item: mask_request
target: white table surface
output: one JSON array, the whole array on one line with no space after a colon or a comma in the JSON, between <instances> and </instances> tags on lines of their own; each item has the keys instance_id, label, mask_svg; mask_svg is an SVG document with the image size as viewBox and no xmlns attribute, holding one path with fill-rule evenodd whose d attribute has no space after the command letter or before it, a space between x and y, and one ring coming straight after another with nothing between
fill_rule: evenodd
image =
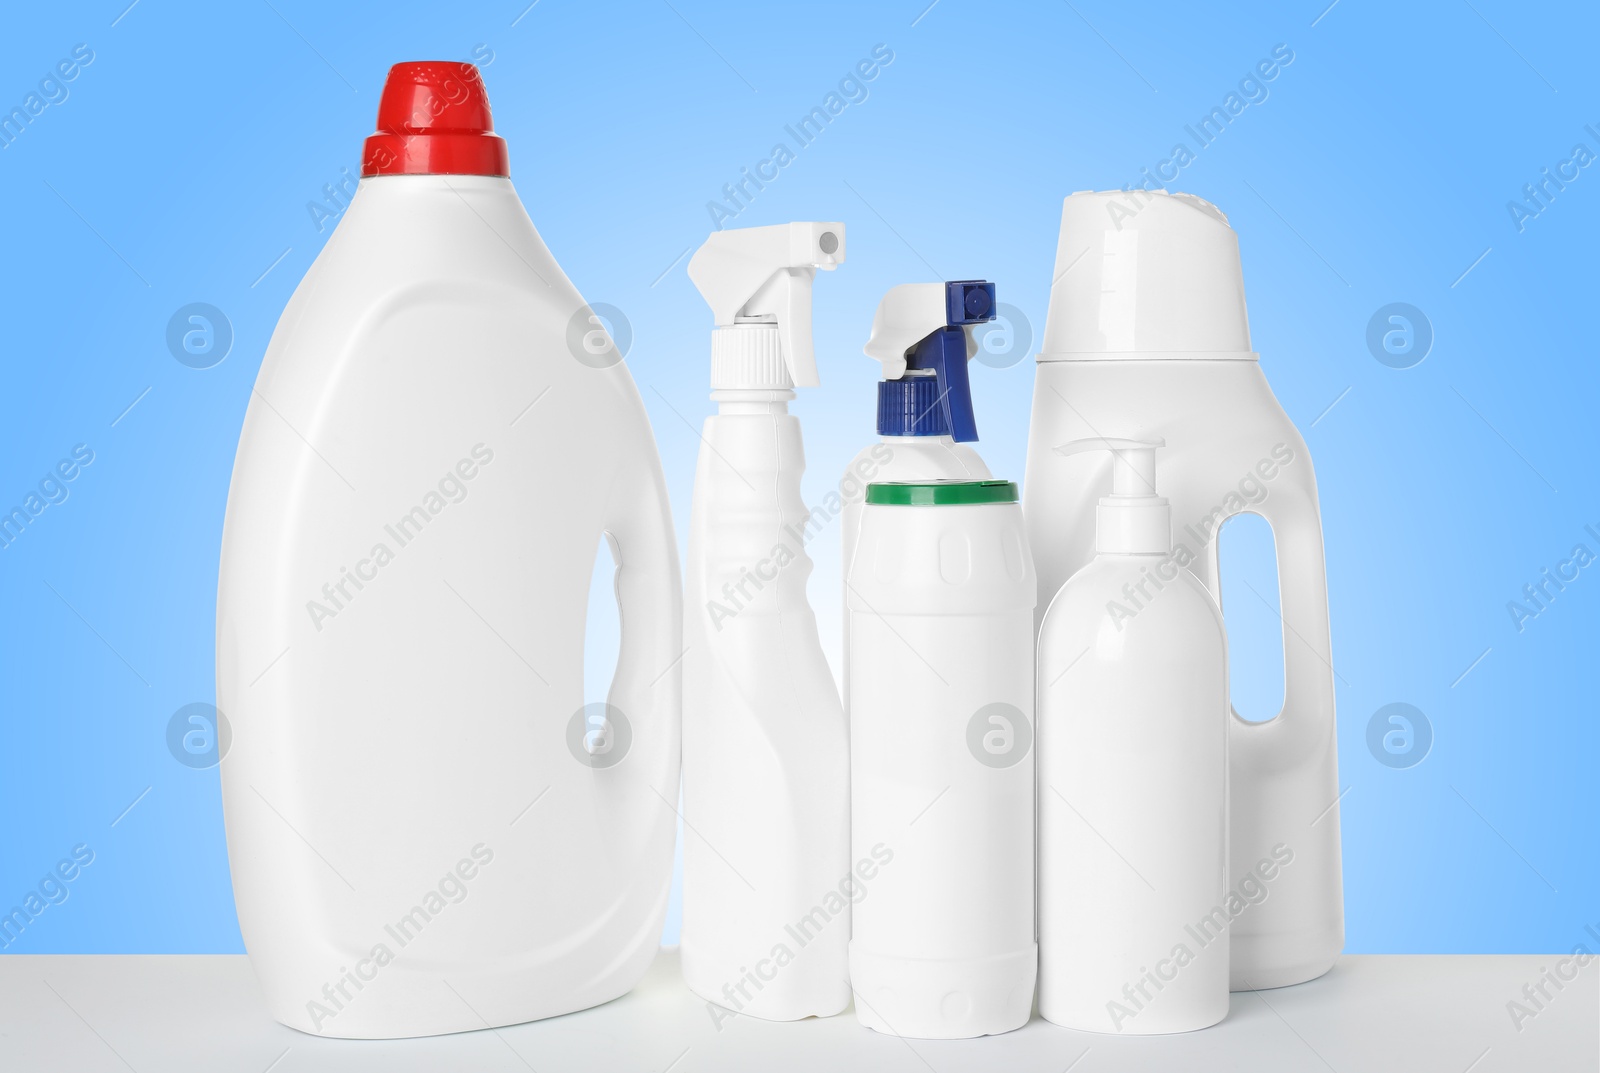
<instances>
[{"instance_id":1,"label":"white table surface","mask_svg":"<svg viewBox=\"0 0 1600 1073\"><path fill-rule=\"evenodd\" d=\"M953 1073L968 1070L1098 1073L1117 1070L1340 1072L1391 1070L1413 1073L1594 1073L1600 1069L1600 958L1590 964L1518 1031L1506 1006L1559 959L1548 956L1347 956L1324 978L1297 987L1234 995L1228 1019L1212 1029L1178 1036L1129 1037L1070 1032L1037 1019L1015 1033L975 1040L944 1042L896 1039L861 1028L851 1014L780 1025L737 1016L717 1029L706 1009L681 983L675 949L664 949L642 984L627 996L595 1009L504 1029L405 1041L344 1041L307 1036L271 1021L244 956L0 956L0 1070L6 1073L127 1071L227 1071L231 1073L446 1070L452 1073L656 1071L780 1071Z\"/></svg>"}]
</instances>

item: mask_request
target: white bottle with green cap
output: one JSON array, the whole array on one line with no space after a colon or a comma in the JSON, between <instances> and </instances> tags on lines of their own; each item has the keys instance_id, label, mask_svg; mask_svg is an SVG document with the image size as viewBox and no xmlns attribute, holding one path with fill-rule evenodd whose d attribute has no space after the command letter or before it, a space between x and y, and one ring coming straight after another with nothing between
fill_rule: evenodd
<instances>
[{"instance_id":1,"label":"white bottle with green cap","mask_svg":"<svg viewBox=\"0 0 1600 1073\"><path fill-rule=\"evenodd\" d=\"M1078 1030L1146 1034L1190 1031L1216 1024L1228 1014L1231 922L1262 899L1228 892L1228 700L1226 642L1220 610L1204 586L1188 569L1190 553L1173 545L1170 503L1157 495L1155 452L1161 441L1091 438L1057 447L1059 453L1109 452L1113 457L1111 494L1098 501L1096 557L1064 584L1045 613L1039 639L1038 698L1040 1016Z\"/></svg>"},{"instance_id":2,"label":"white bottle with green cap","mask_svg":"<svg viewBox=\"0 0 1600 1073\"><path fill-rule=\"evenodd\" d=\"M816 270L832 270L846 257L842 223L806 223L716 231L691 259L687 272L713 311L711 396L719 411L705 422L692 506L685 593L682 966L686 981L719 1026L738 1013L777 1021L838 1014L850 1003L847 949L851 926L848 729L807 597L809 516L800 494L804 460L800 423L786 411L796 387L818 386L811 334L811 292Z\"/></svg>"},{"instance_id":3,"label":"white bottle with green cap","mask_svg":"<svg viewBox=\"0 0 1600 1073\"><path fill-rule=\"evenodd\" d=\"M952 1039L1006 1032L1024 1025L1030 1017L1037 963L1034 923L1033 609L1037 586L1014 483L986 480L870 484L850 576L852 856L857 893L849 966L857 1016L869 1028L899 1036Z\"/></svg>"}]
</instances>

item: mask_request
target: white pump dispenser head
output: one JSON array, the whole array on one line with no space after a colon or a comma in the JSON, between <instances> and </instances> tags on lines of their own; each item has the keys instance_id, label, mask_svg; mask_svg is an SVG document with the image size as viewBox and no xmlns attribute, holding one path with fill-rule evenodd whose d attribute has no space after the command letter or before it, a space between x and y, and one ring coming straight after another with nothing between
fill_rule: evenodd
<instances>
[{"instance_id":1,"label":"white pump dispenser head","mask_svg":"<svg viewBox=\"0 0 1600 1073\"><path fill-rule=\"evenodd\" d=\"M817 269L831 271L845 259L845 227L839 222L798 222L714 232L689 261L688 274L712 310L716 326L712 341L712 389L784 389L819 386L812 338L811 287Z\"/></svg>"},{"instance_id":2,"label":"white pump dispenser head","mask_svg":"<svg viewBox=\"0 0 1600 1073\"><path fill-rule=\"evenodd\" d=\"M1147 441L1118 438L1095 437L1076 440L1055 447L1057 453L1070 454L1104 450L1113 453L1112 493L1098 501L1096 552L1114 554L1167 553L1172 550L1171 510L1168 500L1156 495L1155 450L1165 446L1162 439Z\"/></svg>"}]
</instances>

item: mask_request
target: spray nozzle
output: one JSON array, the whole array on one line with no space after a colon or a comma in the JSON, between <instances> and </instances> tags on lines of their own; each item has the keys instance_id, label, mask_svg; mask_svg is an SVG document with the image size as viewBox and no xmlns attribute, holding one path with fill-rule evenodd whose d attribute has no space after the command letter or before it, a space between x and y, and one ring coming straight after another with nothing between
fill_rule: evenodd
<instances>
[{"instance_id":1,"label":"spray nozzle","mask_svg":"<svg viewBox=\"0 0 1600 1073\"><path fill-rule=\"evenodd\" d=\"M1109 437L1091 437L1071 441L1053 448L1058 454L1069 455L1097 451L1109 451L1113 457L1111 494L1099 501L1097 516L1097 549L1102 552L1121 553L1165 553L1172 549L1171 517L1168 501L1157 494L1155 451L1166 446L1163 439L1145 440Z\"/></svg>"},{"instance_id":2,"label":"spray nozzle","mask_svg":"<svg viewBox=\"0 0 1600 1073\"><path fill-rule=\"evenodd\" d=\"M969 280L922 284L906 284L892 288L880 302L865 353L882 364L883 380L879 387L879 433L885 435L949 435L958 443L977 440L967 363L979 346L971 331L975 325L995 320L995 285L989 281Z\"/></svg>"},{"instance_id":3,"label":"spray nozzle","mask_svg":"<svg viewBox=\"0 0 1600 1073\"><path fill-rule=\"evenodd\" d=\"M714 346L715 379L724 379L718 387L779 387L819 385L812 338L811 286L818 269L831 271L845 259L845 227L838 222L796 222L787 224L715 231L689 261L688 274L711 308L717 329L756 329L732 333ZM772 384L774 350L789 383Z\"/></svg>"}]
</instances>

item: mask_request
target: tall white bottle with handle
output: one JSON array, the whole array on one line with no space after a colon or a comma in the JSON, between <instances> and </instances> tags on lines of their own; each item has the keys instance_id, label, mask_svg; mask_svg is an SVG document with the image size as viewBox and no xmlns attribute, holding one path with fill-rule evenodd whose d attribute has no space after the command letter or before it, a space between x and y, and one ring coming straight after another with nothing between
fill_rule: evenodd
<instances>
[{"instance_id":1,"label":"tall white bottle with handle","mask_svg":"<svg viewBox=\"0 0 1600 1073\"><path fill-rule=\"evenodd\" d=\"M839 484L844 506L841 512L845 713L849 713L850 622L848 581L869 483L988 479L991 473L971 444L978 439L971 397L968 363L978 350L972 329L995 318L995 285L983 280L897 285L881 299L864 353L881 364L883 379L877 384L877 441L854 457Z\"/></svg>"},{"instance_id":2,"label":"tall white bottle with handle","mask_svg":"<svg viewBox=\"0 0 1600 1073\"><path fill-rule=\"evenodd\" d=\"M692 258L687 272L714 312L711 380L718 413L706 420L696 476L687 559L684 673L684 868L682 962L685 979L718 1024L737 1013L778 1021L837 1014L849 1004L849 738L836 687L821 646L805 588L812 568L804 546L815 531L800 491L804 460L800 423L786 411L796 388L818 385L811 335L811 289L816 270L832 270L845 258L844 227L838 223L796 223L715 232Z\"/></svg>"},{"instance_id":3,"label":"tall white bottle with handle","mask_svg":"<svg viewBox=\"0 0 1600 1073\"><path fill-rule=\"evenodd\" d=\"M1044 616L1038 643L1039 1014L1058 1025L1081 1030L1144 1034L1192 1031L1221 1022L1229 1008L1229 930L1233 905L1227 893L1227 755L1229 714L1226 640L1217 603L1186 567L1188 554L1174 549L1170 505L1157 494L1155 442L1093 438L1060 446L1065 455L1102 451L1114 455L1112 492L1097 505L1097 556L1060 588Z\"/></svg>"},{"instance_id":4,"label":"tall white bottle with handle","mask_svg":"<svg viewBox=\"0 0 1600 1073\"><path fill-rule=\"evenodd\" d=\"M327 1036L381 1038L473 1030L575 1011L622 995L644 975L658 947L671 878L679 761L680 590L671 518L655 443L635 385L614 346L584 347L594 317L540 239L514 190L475 67L444 62L400 64L391 69L352 204L283 312L248 404L224 523L217 614L217 698L233 734L221 771L230 865L242 934L271 1013L290 1027ZM583 637L592 566L603 534L620 559L621 650L607 705L583 705Z\"/></svg>"},{"instance_id":5,"label":"tall white bottle with handle","mask_svg":"<svg viewBox=\"0 0 1600 1073\"><path fill-rule=\"evenodd\" d=\"M1078 193L1066 198L1043 349L1038 358L1027 470L1025 511L1038 568L1042 612L1049 597L1094 555L1095 503L1110 491L1112 465L1104 455L1056 453L1058 444L1107 435L1166 442L1161 464L1163 493L1171 502L1175 541L1194 556L1189 569L1219 599L1217 533L1226 518L1247 510L1269 521L1276 539L1285 664L1284 709L1267 723L1230 719L1231 882L1237 883L1281 846L1294 857L1272 883L1269 897L1231 925L1232 986L1237 990L1299 983L1327 972L1344 946L1334 696L1323 544L1315 478L1306 444L1274 398L1251 347L1236 235L1219 209L1192 195L1134 192Z\"/></svg>"}]
</instances>

